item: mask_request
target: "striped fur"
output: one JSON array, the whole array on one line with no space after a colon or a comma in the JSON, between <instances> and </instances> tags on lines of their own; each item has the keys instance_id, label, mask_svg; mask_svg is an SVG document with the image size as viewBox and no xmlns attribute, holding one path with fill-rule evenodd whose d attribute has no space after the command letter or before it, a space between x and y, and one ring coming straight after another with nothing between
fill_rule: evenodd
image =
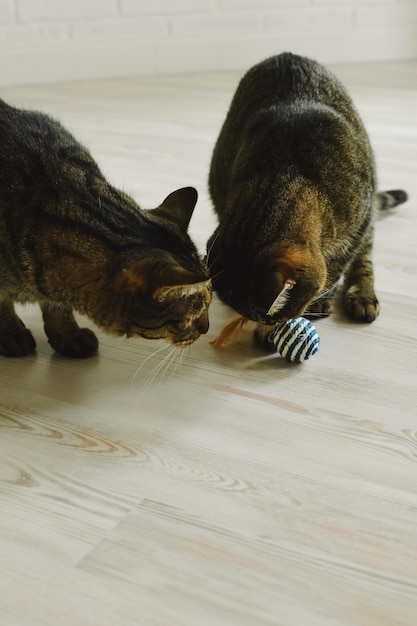
<instances>
[{"instance_id":1,"label":"striped fur","mask_svg":"<svg viewBox=\"0 0 417 626\"><path fill-rule=\"evenodd\" d=\"M35 349L35 340L15 313L14 303L36 302L40 304L50 345L60 353L74 357L84 357L96 352L98 343L93 331L78 328L73 311L85 314L103 330L115 335L140 336L148 338L164 338L177 345L188 345L209 328L207 310L211 295L211 286L206 268L187 233L187 228L197 200L197 191L190 187L171 193L160 206L152 210L142 210L129 196L110 185L89 153L61 124L44 114L16 109L0 101L0 353L13 356L29 354Z\"/></svg>"},{"instance_id":2,"label":"striped fur","mask_svg":"<svg viewBox=\"0 0 417 626\"><path fill-rule=\"evenodd\" d=\"M378 314L379 308L373 285L372 250L374 214L396 206L408 198L404 191L377 192L373 155L366 131L345 88L326 68L312 60L287 53L260 62L244 75L234 96L213 152L209 177L209 189L219 221L218 227L208 242L210 271L218 296L245 318L258 322L256 335L261 344L266 344L272 324L305 315L315 317L331 313L331 299L340 280L344 275L343 300L347 315L355 321L372 322ZM278 297L288 280L295 284L285 299Z\"/></svg>"}]
</instances>

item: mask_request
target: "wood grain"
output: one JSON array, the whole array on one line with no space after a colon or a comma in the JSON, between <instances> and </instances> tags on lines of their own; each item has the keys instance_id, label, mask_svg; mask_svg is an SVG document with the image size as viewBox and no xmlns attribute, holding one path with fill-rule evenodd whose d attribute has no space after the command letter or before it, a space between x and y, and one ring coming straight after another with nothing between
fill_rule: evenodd
<instances>
[{"instance_id":1,"label":"wood grain","mask_svg":"<svg viewBox=\"0 0 417 626\"><path fill-rule=\"evenodd\" d=\"M215 299L212 307L210 333L184 352L172 354L162 343L109 338L99 331L100 355L82 362L54 356L43 333L40 311L34 306L20 307L19 313L37 338L37 355L20 360L0 358L0 624L11 626L415 626L417 611L417 343L415 330L417 258L417 62L343 65L333 68L351 92L369 130L374 147L381 189L406 188L411 200L377 223L374 259L381 315L372 326L350 324L339 311L317 325L322 340L317 357L300 367L258 352L247 329L236 346L215 350L209 345L231 313ZM240 76L236 72L3 88L2 98L17 105L41 109L60 118L90 148L111 181L136 197L143 207L156 206L174 188L194 184L200 195L190 231L202 251L215 225L206 185L211 150Z\"/></svg>"}]
</instances>

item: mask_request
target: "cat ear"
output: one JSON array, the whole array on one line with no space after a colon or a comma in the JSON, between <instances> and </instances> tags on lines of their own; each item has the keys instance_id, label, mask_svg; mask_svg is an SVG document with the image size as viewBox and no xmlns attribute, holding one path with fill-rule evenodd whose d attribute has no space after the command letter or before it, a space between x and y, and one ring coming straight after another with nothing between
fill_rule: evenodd
<instances>
[{"instance_id":1,"label":"cat ear","mask_svg":"<svg viewBox=\"0 0 417 626\"><path fill-rule=\"evenodd\" d=\"M168 195L161 205L155 209L152 210L152 214L157 217L160 217L176 224L183 232L187 231L195 206L197 202L198 194L196 189L192 187L186 187L177 190Z\"/></svg>"},{"instance_id":2,"label":"cat ear","mask_svg":"<svg viewBox=\"0 0 417 626\"><path fill-rule=\"evenodd\" d=\"M187 297L199 293L205 292L209 287L210 283L210 279L203 280L185 271L180 268L180 272L172 274L169 278L169 280L173 280L176 284L164 284L156 288L153 293L153 298L159 302L162 302L168 298L178 298ZM164 277L164 283L168 283L168 277Z\"/></svg>"},{"instance_id":3,"label":"cat ear","mask_svg":"<svg viewBox=\"0 0 417 626\"><path fill-rule=\"evenodd\" d=\"M126 264L117 275L115 281L116 289L124 293L131 293L132 295L140 292L145 293L148 291L150 274L151 268L154 264L148 259L143 259Z\"/></svg>"},{"instance_id":4,"label":"cat ear","mask_svg":"<svg viewBox=\"0 0 417 626\"><path fill-rule=\"evenodd\" d=\"M187 296L206 290L209 285L210 281L202 278L183 268L172 259L168 262L161 263L160 260L156 261L150 258L144 258L131 263L123 268L116 279L116 284L118 289L124 292L133 294L142 293L147 295L158 301L163 301L168 297L175 296L180 297Z\"/></svg>"}]
</instances>

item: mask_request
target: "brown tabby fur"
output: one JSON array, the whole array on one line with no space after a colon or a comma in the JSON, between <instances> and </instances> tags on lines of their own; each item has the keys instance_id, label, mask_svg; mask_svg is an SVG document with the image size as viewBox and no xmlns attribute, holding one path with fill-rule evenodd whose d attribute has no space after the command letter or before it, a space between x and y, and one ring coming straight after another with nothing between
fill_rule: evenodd
<instances>
[{"instance_id":1,"label":"brown tabby fur","mask_svg":"<svg viewBox=\"0 0 417 626\"><path fill-rule=\"evenodd\" d=\"M268 348L267 338L275 323L303 315L314 317L328 315L332 309L331 301L341 276L344 275L343 300L347 315L355 321L371 322L378 316L379 306L374 290L371 255L375 209L392 207L407 199L404 191L377 193L372 152L366 132L349 96L338 80L325 68L312 60L286 53L262 61L250 69L240 82L214 149L209 178L209 188L220 224L208 242L208 262L214 287L221 299L245 318L259 322L255 335L261 345ZM268 310L287 284L292 285L272 314Z\"/></svg>"},{"instance_id":2,"label":"brown tabby fur","mask_svg":"<svg viewBox=\"0 0 417 626\"><path fill-rule=\"evenodd\" d=\"M197 200L197 191L190 187L171 193L157 209L141 210L131 197L109 185L89 153L60 124L44 114L16 109L0 101L0 352L11 357L29 354L35 349L35 339L15 313L14 303L38 302L42 310L46 333L53 348L62 354L74 357L83 357L96 353L98 342L92 331L80 328L74 318L73 310L89 316L102 330L115 335L138 336L155 339L164 338L178 346L187 346L208 330L208 307L211 297L211 287L207 271L187 233L187 228Z\"/></svg>"}]
</instances>

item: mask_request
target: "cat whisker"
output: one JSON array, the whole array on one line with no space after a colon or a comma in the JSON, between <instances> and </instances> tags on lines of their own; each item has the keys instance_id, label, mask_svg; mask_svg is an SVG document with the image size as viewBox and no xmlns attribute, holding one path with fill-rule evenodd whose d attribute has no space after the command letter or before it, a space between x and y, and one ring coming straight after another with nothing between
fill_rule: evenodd
<instances>
[{"instance_id":1,"label":"cat whisker","mask_svg":"<svg viewBox=\"0 0 417 626\"><path fill-rule=\"evenodd\" d=\"M177 349L175 346L162 360L144 379L143 390L147 391L156 379L160 373L165 367L161 381L162 382L171 363L172 362L171 357L173 356Z\"/></svg>"},{"instance_id":2,"label":"cat whisker","mask_svg":"<svg viewBox=\"0 0 417 626\"><path fill-rule=\"evenodd\" d=\"M303 314L304 317L307 316L311 318L314 317L318 319L319 318L324 318L333 315L333 312L328 313L312 312L306 310Z\"/></svg>"},{"instance_id":3,"label":"cat whisker","mask_svg":"<svg viewBox=\"0 0 417 626\"><path fill-rule=\"evenodd\" d=\"M177 370L181 368L185 357L188 353L190 349L190 345L185 348L179 348L176 350L175 357L176 362L173 369L171 373L173 377L177 371Z\"/></svg>"},{"instance_id":4,"label":"cat whisker","mask_svg":"<svg viewBox=\"0 0 417 626\"><path fill-rule=\"evenodd\" d=\"M171 345L168 343L164 343L164 345L154 352L149 355L140 365L136 370L132 376L130 385L133 386L137 376L142 369L146 364L147 362L153 358L158 354L163 351L168 349Z\"/></svg>"},{"instance_id":5,"label":"cat whisker","mask_svg":"<svg viewBox=\"0 0 417 626\"><path fill-rule=\"evenodd\" d=\"M144 379L145 390L147 390L162 371L162 377L159 379L161 384L168 373L169 373L171 377L181 368L184 359L189 352L191 346L184 347L174 346L173 348L163 359ZM171 364L173 367L171 371L170 370Z\"/></svg>"},{"instance_id":6,"label":"cat whisker","mask_svg":"<svg viewBox=\"0 0 417 626\"><path fill-rule=\"evenodd\" d=\"M332 284L315 298L313 302L316 302L323 299L331 299L336 291L337 285L333 284ZM325 298L328 294L332 294L329 298Z\"/></svg>"},{"instance_id":7,"label":"cat whisker","mask_svg":"<svg viewBox=\"0 0 417 626\"><path fill-rule=\"evenodd\" d=\"M164 379L165 375L169 373L171 377L173 377L178 370L182 367L184 359L190 350L190 345L184 347L180 347L176 346L172 352L168 356L168 357L172 356L171 362L167 363L167 367L163 375L162 380ZM172 370L169 372L169 369L172 363L173 367ZM167 361L167 359L164 360Z\"/></svg>"},{"instance_id":8,"label":"cat whisker","mask_svg":"<svg viewBox=\"0 0 417 626\"><path fill-rule=\"evenodd\" d=\"M152 368L150 370L139 383L141 391L144 395L148 391L154 379L163 365L164 365L166 356L164 356L162 360L158 361L156 365Z\"/></svg>"},{"instance_id":9,"label":"cat whisker","mask_svg":"<svg viewBox=\"0 0 417 626\"><path fill-rule=\"evenodd\" d=\"M326 301L333 301L337 286L334 282L333 284L318 295L309 305L303 313L311 318L315 317L316 319L320 318L329 317L333 312L317 312L310 309L319 302Z\"/></svg>"},{"instance_id":10,"label":"cat whisker","mask_svg":"<svg viewBox=\"0 0 417 626\"><path fill-rule=\"evenodd\" d=\"M208 266L210 255L217 240L219 235L219 231L218 230L211 244L209 249L208 249L205 261L207 266Z\"/></svg>"},{"instance_id":11,"label":"cat whisker","mask_svg":"<svg viewBox=\"0 0 417 626\"><path fill-rule=\"evenodd\" d=\"M221 270L212 276L210 277L211 281L215 280L216 279L221 275L227 271L228 270L225 269Z\"/></svg>"}]
</instances>

